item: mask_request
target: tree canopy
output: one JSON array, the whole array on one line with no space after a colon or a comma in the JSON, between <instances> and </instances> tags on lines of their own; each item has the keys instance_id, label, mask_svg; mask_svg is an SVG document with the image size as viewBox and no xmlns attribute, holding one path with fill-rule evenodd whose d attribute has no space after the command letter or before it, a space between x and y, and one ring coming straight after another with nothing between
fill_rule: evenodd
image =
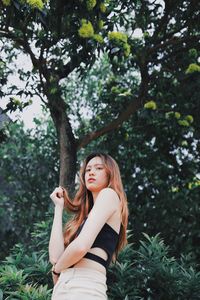
<instances>
[{"instance_id":1,"label":"tree canopy","mask_svg":"<svg viewBox=\"0 0 200 300\"><path fill-rule=\"evenodd\" d=\"M198 22L200 4L193 1L104 1L88 0L66 1L16 0L1 0L0 7L2 12L0 17L1 59L1 85L3 85L1 96L10 95L10 101L6 110L22 109L30 103L29 99L35 94L39 96L50 112L56 128L60 147L60 184L69 187L73 188L76 169L77 151L86 146L94 140L117 128L147 102L156 99L160 103L167 103L169 98L168 108L172 105L172 97L161 94L168 78L175 83L185 70L189 74L199 72L198 60L199 42L199 35ZM69 75L75 70L79 72L79 76L83 77L86 71L90 68L101 53L107 53L114 77L121 75L121 83L122 93L114 89L112 83L107 82L107 87L102 89L97 96L98 101L102 103L102 114L109 111L109 118L99 123L95 130L86 127L81 130L82 121L79 125L79 135L75 135L73 125L70 118L70 113L74 115L74 109L71 105L71 99L67 98L63 83L69 81ZM25 72L22 65L17 71L19 75L26 83L25 89L21 90L13 83L7 86L7 77L9 72L15 72L9 65L21 53L30 58L32 65L32 71ZM123 76L128 77L131 68L137 79L128 82L128 86L123 86ZM152 94L155 86L162 87L162 91ZM141 34L139 38L136 34L139 30ZM189 59L189 53L193 57ZM77 96L77 101L81 100Z\"/></svg>"}]
</instances>

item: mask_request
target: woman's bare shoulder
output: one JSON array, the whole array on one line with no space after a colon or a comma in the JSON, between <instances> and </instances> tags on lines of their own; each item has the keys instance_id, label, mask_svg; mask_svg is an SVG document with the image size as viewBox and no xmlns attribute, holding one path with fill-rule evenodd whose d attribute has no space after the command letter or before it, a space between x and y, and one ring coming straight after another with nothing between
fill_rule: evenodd
<instances>
[{"instance_id":1,"label":"woman's bare shoulder","mask_svg":"<svg viewBox=\"0 0 200 300\"><path fill-rule=\"evenodd\" d=\"M103 194L111 196L113 198L118 199L118 202L120 200L118 195L116 191L112 188L108 187L104 188L103 188L100 193Z\"/></svg>"}]
</instances>

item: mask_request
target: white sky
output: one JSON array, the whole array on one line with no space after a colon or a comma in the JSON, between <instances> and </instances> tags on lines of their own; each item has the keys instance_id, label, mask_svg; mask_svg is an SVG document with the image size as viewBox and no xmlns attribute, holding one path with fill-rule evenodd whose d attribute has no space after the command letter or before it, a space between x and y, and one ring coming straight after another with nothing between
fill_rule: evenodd
<instances>
[{"instance_id":1,"label":"white sky","mask_svg":"<svg viewBox=\"0 0 200 300\"><path fill-rule=\"evenodd\" d=\"M25 108L24 108L23 112L18 111L16 112L11 113L7 113L9 117L13 120L14 120L18 119L23 121L26 129L35 127L34 126L33 118L35 117L39 117L43 116L42 110L41 107L41 103L42 103L39 97L35 97L30 99L34 100L33 101L33 104ZM15 69L17 70L18 66L22 66L25 71L31 70L32 66L29 57L21 53L18 57L17 61L15 61L16 65ZM8 77L8 87L10 82L21 88L24 88L26 82L21 81L16 73ZM0 107L4 109L6 108L6 106L9 101L9 97L5 97L0 99Z\"/></svg>"},{"instance_id":2,"label":"white sky","mask_svg":"<svg viewBox=\"0 0 200 300\"><path fill-rule=\"evenodd\" d=\"M41 110L41 102L39 99L35 99L35 100L33 103L33 104L26 108L24 108L23 112L19 112L7 113L9 117L13 120L14 120L18 119L23 121L26 129L35 127L34 126L33 118L35 117L39 117L43 116L43 114ZM0 105L3 109L5 109L8 102L9 101L5 98L1 100Z\"/></svg>"}]
</instances>

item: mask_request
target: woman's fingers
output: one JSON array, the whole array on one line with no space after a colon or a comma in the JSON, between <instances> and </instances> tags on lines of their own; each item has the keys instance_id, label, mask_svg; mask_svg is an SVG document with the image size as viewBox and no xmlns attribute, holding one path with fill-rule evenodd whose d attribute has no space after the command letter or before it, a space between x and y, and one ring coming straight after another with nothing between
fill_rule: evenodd
<instances>
[{"instance_id":1,"label":"woman's fingers","mask_svg":"<svg viewBox=\"0 0 200 300\"><path fill-rule=\"evenodd\" d=\"M56 188L55 187L55 191L59 192L63 192L63 190L60 186Z\"/></svg>"},{"instance_id":2,"label":"woman's fingers","mask_svg":"<svg viewBox=\"0 0 200 300\"><path fill-rule=\"evenodd\" d=\"M63 197L63 189L61 187L57 187L57 189L56 187L51 195L53 196L57 195L56 196L60 198L61 197Z\"/></svg>"},{"instance_id":3,"label":"woman's fingers","mask_svg":"<svg viewBox=\"0 0 200 300\"><path fill-rule=\"evenodd\" d=\"M57 187L57 189L56 187L52 193L51 193L50 197L52 201L53 201L55 205L58 205L62 207L63 209L64 205L64 198L63 191L61 187Z\"/></svg>"},{"instance_id":4,"label":"woman's fingers","mask_svg":"<svg viewBox=\"0 0 200 300\"><path fill-rule=\"evenodd\" d=\"M63 198L63 191L61 187L59 186L60 187L56 188L56 193L57 197L61 198L62 196Z\"/></svg>"},{"instance_id":5,"label":"woman's fingers","mask_svg":"<svg viewBox=\"0 0 200 300\"><path fill-rule=\"evenodd\" d=\"M63 202L64 201L60 202L59 198L60 199L64 200L63 189L59 186L58 188L57 186L51 194L50 197L56 205L56 203L58 204L59 202L59 204Z\"/></svg>"}]
</instances>

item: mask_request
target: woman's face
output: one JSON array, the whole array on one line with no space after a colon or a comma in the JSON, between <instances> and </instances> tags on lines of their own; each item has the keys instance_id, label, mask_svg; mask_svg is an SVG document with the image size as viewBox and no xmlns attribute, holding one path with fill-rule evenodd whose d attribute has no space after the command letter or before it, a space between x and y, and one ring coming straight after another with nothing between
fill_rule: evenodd
<instances>
[{"instance_id":1,"label":"woman's face","mask_svg":"<svg viewBox=\"0 0 200 300\"><path fill-rule=\"evenodd\" d=\"M104 188L108 186L108 175L106 171L106 169L103 163L101 158L97 156L91 159L86 166L85 173L85 180L86 188L92 192L98 192L102 190Z\"/></svg>"}]
</instances>

